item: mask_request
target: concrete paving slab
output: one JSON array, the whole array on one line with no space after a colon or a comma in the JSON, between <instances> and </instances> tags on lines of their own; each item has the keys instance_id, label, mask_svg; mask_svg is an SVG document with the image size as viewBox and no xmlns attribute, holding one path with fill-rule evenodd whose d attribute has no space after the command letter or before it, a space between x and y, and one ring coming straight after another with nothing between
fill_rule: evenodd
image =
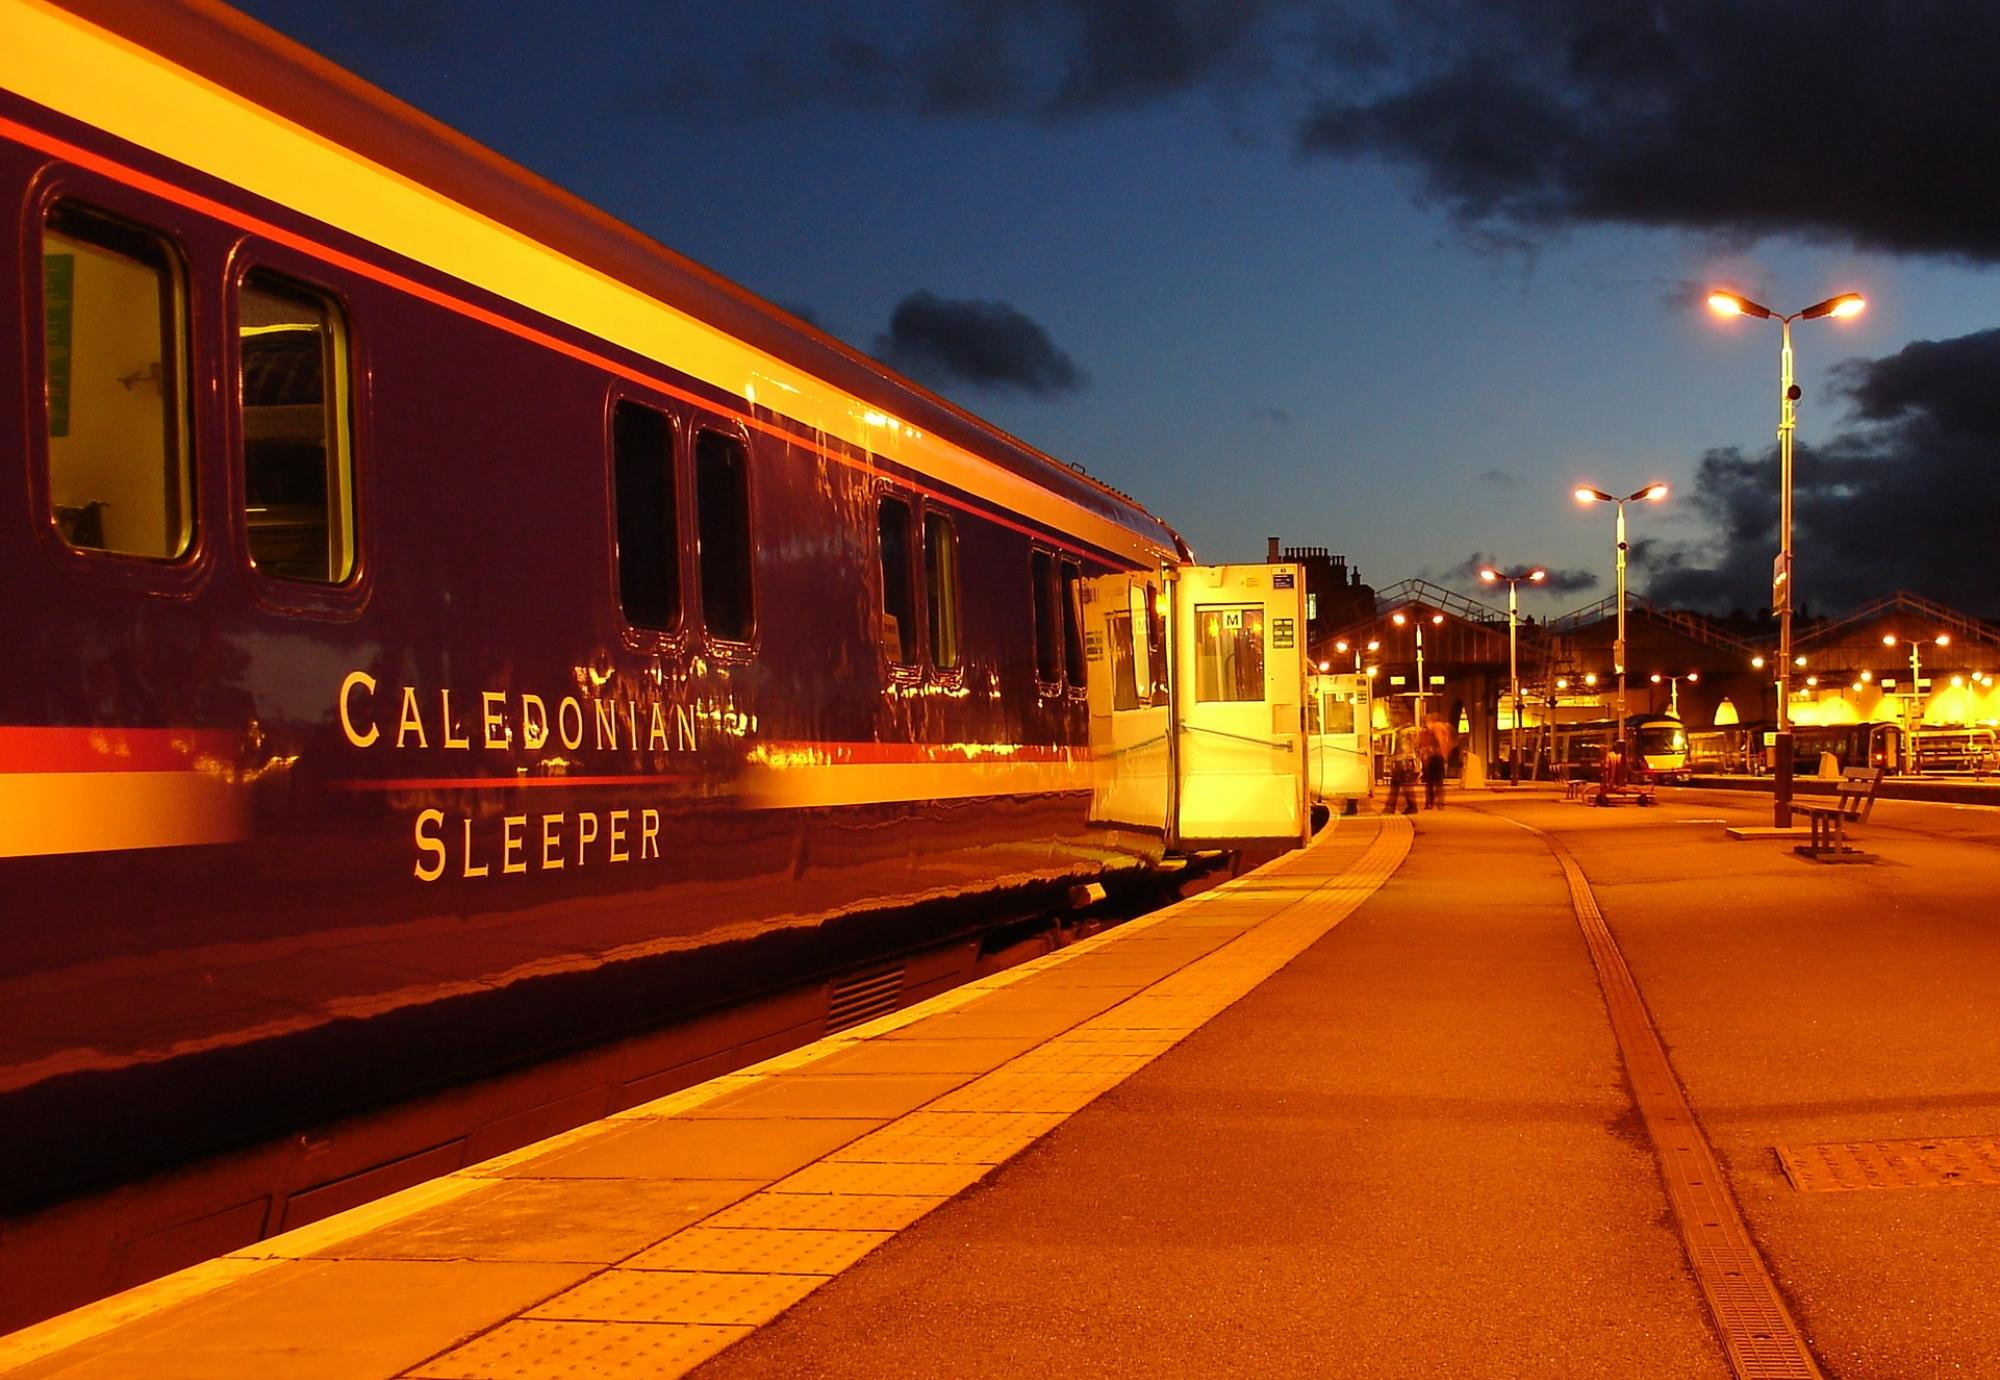
<instances>
[{"instance_id":1,"label":"concrete paving slab","mask_svg":"<svg viewBox=\"0 0 2000 1380\"><path fill-rule=\"evenodd\" d=\"M511 1178L694 1179L772 1180L793 1172L883 1124L888 1118L804 1118L792 1119L711 1117L636 1122L542 1157L521 1162L503 1172Z\"/></svg>"},{"instance_id":2,"label":"concrete paving slab","mask_svg":"<svg viewBox=\"0 0 2000 1380\"><path fill-rule=\"evenodd\" d=\"M822 1275L617 1269L598 1274L535 1308L526 1317L541 1320L592 1321L756 1326L772 1319L826 1281Z\"/></svg>"},{"instance_id":3,"label":"concrete paving slab","mask_svg":"<svg viewBox=\"0 0 2000 1380\"><path fill-rule=\"evenodd\" d=\"M858 1073L976 1074L985 1072L1038 1045L1041 1041L1028 1035L1001 1039L885 1040L858 1045L815 1063L814 1070L823 1074Z\"/></svg>"},{"instance_id":4,"label":"concrete paving slab","mask_svg":"<svg viewBox=\"0 0 2000 1380\"><path fill-rule=\"evenodd\" d=\"M481 1192L321 1251L321 1258L359 1259L508 1260L609 1264L621 1260L757 1191L760 1181L733 1180L569 1179L500 1179Z\"/></svg>"},{"instance_id":5,"label":"concrete paving slab","mask_svg":"<svg viewBox=\"0 0 2000 1380\"><path fill-rule=\"evenodd\" d=\"M589 1273L594 1266L505 1263L377 1261L306 1261L279 1265L229 1291L182 1306L16 1373L23 1380L61 1375L62 1380L166 1380L243 1380L247 1377L282 1377L286 1380L386 1380L561 1291Z\"/></svg>"},{"instance_id":6,"label":"concrete paving slab","mask_svg":"<svg viewBox=\"0 0 2000 1380\"><path fill-rule=\"evenodd\" d=\"M816 1118L887 1119L906 1114L968 1083L971 1074L906 1075L874 1074L816 1075L801 1073L778 1079L766 1080L723 1097L689 1115L701 1118Z\"/></svg>"}]
</instances>

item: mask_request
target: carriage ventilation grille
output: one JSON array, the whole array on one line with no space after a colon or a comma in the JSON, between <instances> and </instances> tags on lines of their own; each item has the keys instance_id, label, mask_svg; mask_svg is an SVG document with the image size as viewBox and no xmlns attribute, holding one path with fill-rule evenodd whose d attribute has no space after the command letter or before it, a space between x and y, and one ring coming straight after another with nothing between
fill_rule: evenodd
<instances>
[{"instance_id":1,"label":"carriage ventilation grille","mask_svg":"<svg viewBox=\"0 0 2000 1380\"><path fill-rule=\"evenodd\" d=\"M852 974L836 980L830 987L826 1029L830 1034L868 1021L897 1009L905 978L905 967L899 964L891 967Z\"/></svg>"}]
</instances>

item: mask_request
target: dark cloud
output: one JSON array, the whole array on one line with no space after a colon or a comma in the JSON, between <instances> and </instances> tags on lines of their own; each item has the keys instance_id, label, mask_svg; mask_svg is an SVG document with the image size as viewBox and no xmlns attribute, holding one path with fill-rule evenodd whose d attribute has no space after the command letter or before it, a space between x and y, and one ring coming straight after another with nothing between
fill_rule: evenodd
<instances>
[{"instance_id":1,"label":"dark cloud","mask_svg":"<svg viewBox=\"0 0 2000 1380\"><path fill-rule=\"evenodd\" d=\"M2000 612L2000 566L1988 559L1995 513L2000 511L2000 403L1992 382L2000 376L2000 328L1949 340L1915 342L1892 356L1844 363L1834 374L1850 410L1846 426L1822 445L1796 448L1794 504L1795 591L1802 605L1825 613L1843 609L1902 588L1974 614ZM1709 451L1699 464L1691 502L1713 531L1705 544L1635 544L1632 560L1649 571L1651 594L1669 603L1716 611L1767 606L1779 515L1776 448L1754 455L1730 448Z\"/></svg>"},{"instance_id":2,"label":"dark cloud","mask_svg":"<svg viewBox=\"0 0 2000 1380\"><path fill-rule=\"evenodd\" d=\"M1601 0L1405 0L1392 20L1404 43L1327 45L1340 74L1298 129L1299 146L1309 154L1375 159L1416 170L1424 192L1467 227L1554 230L1591 222L1686 228L1749 239L1779 233L1979 261L2000 259L2000 183L1967 172L2000 161L2000 111L1991 98L1993 63L2000 50L2000 7L1930 0L1885 5L1876 0L1661 0L1645 5L1606 4Z\"/></svg>"},{"instance_id":3,"label":"dark cloud","mask_svg":"<svg viewBox=\"0 0 2000 1380\"><path fill-rule=\"evenodd\" d=\"M1518 487L1521 482L1519 477L1511 472L1499 467L1490 467L1478 473L1477 478L1483 483L1501 489L1510 489Z\"/></svg>"},{"instance_id":4,"label":"dark cloud","mask_svg":"<svg viewBox=\"0 0 2000 1380\"><path fill-rule=\"evenodd\" d=\"M875 352L882 360L920 380L942 387L956 382L986 389L1015 390L1046 398L1076 392L1085 387L1086 376L1069 355L1058 349L1044 327L1003 301L949 300L922 290L910 294L894 310L888 332L876 340Z\"/></svg>"},{"instance_id":5,"label":"dark cloud","mask_svg":"<svg viewBox=\"0 0 2000 1380\"><path fill-rule=\"evenodd\" d=\"M838 3L807 8L735 55L713 55L694 82L678 71L673 82L629 95L628 105L680 113L704 109L719 100L766 114L819 105L912 111L943 116L995 115L1055 119L1143 106L1203 87L1222 93L1241 88L1266 68L1265 21L1273 11L1296 7L1294 0L957 0L897 14L861 13ZM732 60L741 67L719 75L714 64Z\"/></svg>"},{"instance_id":6,"label":"dark cloud","mask_svg":"<svg viewBox=\"0 0 2000 1380\"><path fill-rule=\"evenodd\" d=\"M1467 591L1482 591L1487 595L1498 593L1504 600L1504 586L1488 585L1478 574L1484 568L1509 569L1507 564L1486 553L1476 551L1436 577L1440 584ZM1520 596L1525 597L1538 591L1549 594L1568 595L1595 588L1600 576L1588 570L1550 568L1544 580L1533 584L1523 581L1519 586Z\"/></svg>"}]
</instances>

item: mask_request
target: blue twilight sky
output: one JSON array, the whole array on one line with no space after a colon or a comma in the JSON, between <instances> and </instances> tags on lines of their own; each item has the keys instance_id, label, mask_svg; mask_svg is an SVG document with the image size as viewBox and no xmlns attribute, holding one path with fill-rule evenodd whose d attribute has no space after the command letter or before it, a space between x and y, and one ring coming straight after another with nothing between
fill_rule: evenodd
<instances>
[{"instance_id":1,"label":"blue twilight sky","mask_svg":"<svg viewBox=\"0 0 2000 1380\"><path fill-rule=\"evenodd\" d=\"M1998 7L1937 3L1552 0L936 0L932 3L621 0L247 0L246 11L654 237L901 368L998 425L1129 492L1184 532L1204 560L1261 560L1267 535L1342 552L1377 586L1418 574L1476 592L1475 556L1548 564L1567 577L1530 607L1557 613L1610 592L1612 514L1568 499L1579 480L1622 492L1665 478L1674 497L1632 513L1636 588L1716 611L1765 603L1776 533L1777 324L1710 316L1697 289L1719 282L1786 312L1851 288L1871 299L1860 319L1799 324L1798 590L1809 610L1830 612L1902 586L1972 611L2000 614L2000 312L1993 266L2000 258Z\"/></svg>"}]
</instances>

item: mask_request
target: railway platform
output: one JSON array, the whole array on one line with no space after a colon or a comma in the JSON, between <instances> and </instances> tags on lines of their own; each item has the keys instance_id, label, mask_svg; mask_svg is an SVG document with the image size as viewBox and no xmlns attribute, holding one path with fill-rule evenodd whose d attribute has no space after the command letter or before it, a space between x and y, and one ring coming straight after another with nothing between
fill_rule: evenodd
<instances>
[{"instance_id":1,"label":"railway platform","mask_svg":"<svg viewBox=\"0 0 2000 1380\"><path fill-rule=\"evenodd\" d=\"M1308 849L1114 931L848 1032L0 1339L0 1374L22 1377L328 1377L412 1380L615 1375L1164 1375L1879 1377L2000 1374L2000 1309L1987 1280L2000 1229L2000 1025L1989 998L2000 938L1984 900L2000 876L2000 812L1885 800L1868 830L1877 866L1815 870L1776 845L1727 842L1723 826L1759 815L1755 797L1667 790L1654 811L1595 811L1527 787L1454 794L1442 812L1339 820Z\"/></svg>"}]
</instances>

